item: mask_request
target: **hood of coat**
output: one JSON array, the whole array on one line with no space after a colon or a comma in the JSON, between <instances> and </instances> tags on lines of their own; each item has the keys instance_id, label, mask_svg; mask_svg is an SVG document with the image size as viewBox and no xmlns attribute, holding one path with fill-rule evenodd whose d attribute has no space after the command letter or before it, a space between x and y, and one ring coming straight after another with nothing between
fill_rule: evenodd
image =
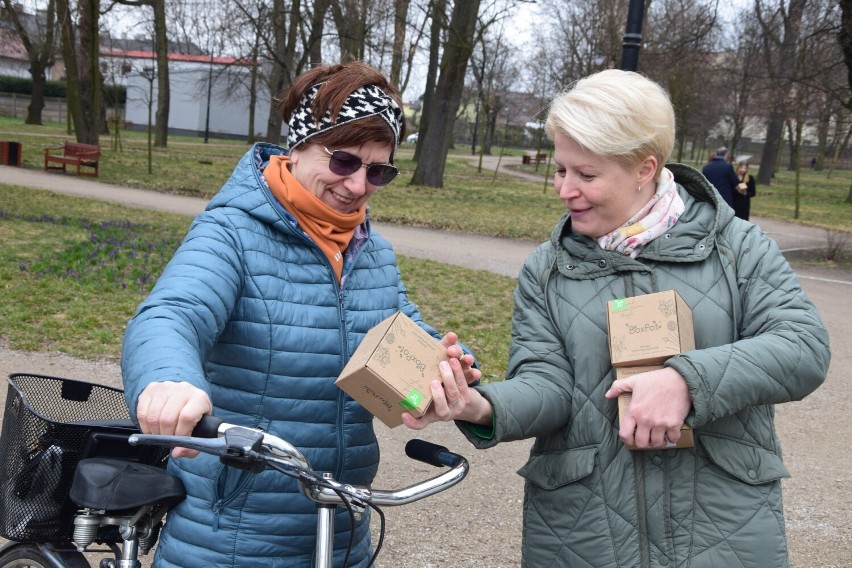
<instances>
[{"instance_id":1,"label":"hood of coat","mask_svg":"<svg viewBox=\"0 0 852 568\"><path fill-rule=\"evenodd\" d=\"M715 247L717 235L726 224L734 218L733 210L722 200L718 193L700 172L691 167L681 164L667 164L667 168L672 171L681 197L684 201L685 211L676 224L667 233L648 244L635 259L618 253L601 249L596 240L572 231L570 215L566 213L557 225L551 235L551 243L558 253L558 270L569 277L579 279L595 278L620 271L647 271L649 266L642 261L679 262L695 262L705 259Z\"/></svg>"},{"instance_id":2,"label":"hood of coat","mask_svg":"<svg viewBox=\"0 0 852 568\"><path fill-rule=\"evenodd\" d=\"M273 226L282 231L289 231L298 226L295 217L288 212L272 194L262 173L272 156L289 154L287 150L274 144L264 143L256 143L243 155L228 180L206 206L207 210L223 207L240 209L265 224ZM366 223L369 224L369 209Z\"/></svg>"}]
</instances>

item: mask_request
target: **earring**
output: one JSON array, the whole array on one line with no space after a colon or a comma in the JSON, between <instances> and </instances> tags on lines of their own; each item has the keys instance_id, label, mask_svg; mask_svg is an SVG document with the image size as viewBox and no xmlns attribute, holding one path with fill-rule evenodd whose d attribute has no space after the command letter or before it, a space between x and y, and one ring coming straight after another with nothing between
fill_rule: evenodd
<instances>
[{"instance_id":1,"label":"earring","mask_svg":"<svg viewBox=\"0 0 852 568\"><path fill-rule=\"evenodd\" d=\"M642 191L642 187L640 183L637 188L637 192L641 192Z\"/></svg>"}]
</instances>

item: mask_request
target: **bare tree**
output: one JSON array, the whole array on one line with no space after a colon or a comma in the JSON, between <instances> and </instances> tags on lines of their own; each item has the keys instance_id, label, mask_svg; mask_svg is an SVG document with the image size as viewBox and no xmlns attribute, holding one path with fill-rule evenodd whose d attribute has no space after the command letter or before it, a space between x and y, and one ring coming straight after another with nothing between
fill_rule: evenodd
<instances>
[{"instance_id":1,"label":"bare tree","mask_svg":"<svg viewBox=\"0 0 852 568\"><path fill-rule=\"evenodd\" d=\"M431 0L430 5L430 30L429 55L423 101L420 126L413 160L418 161L423 150L433 116L432 109L435 104L435 88L437 81L441 50L442 33L445 29L447 0Z\"/></svg>"},{"instance_id":2,"label":"bare tree","mask_svg":"<svg viewBox=\"0 0 852 568\"><path fill-rule=\"evenodd\" d=\"M391 70L389 80L395 85L399 86L405 54L404 50L410 0L394 0L394 31Z\"/></svg>"},{"instance_id":3,"label":"bare tree","mask_svg":"<svg viewBox=\"0 0 852 568\"><path fill-rule=\"evenodd\" d=\"M56 0L57 16L61 27L62 51L66 69L67 102L77 141L81 143L98 144L100 131L105 126L102 114L102 79L99 63L99 4L97 0L79 0L76 12L67 0Z\"/></svg>"},{"instance_id":4,"label":"bare tree","mask_svg":"<svg viewBox=\"0 0 852 568\"><path fill-rule=\"evenodd\" d=\"M5 15L12 24L26 51L29 62L29 69L32 80L32 86L30 102L25 123L41 125L46 83L46 69L53 65L58 48L58 41L59 37L56 18L56 6L54 0L48 0L46 6L43 11L39 10L36 14L28 17L20 3L14 3L10 0L3 0Z\"/></svg>"},{"instance_id":5,"label":"bare tree","mask_svg":"<svg viewBox=\"0 0 852 568\"><path fill-rule=\"evenodd\" d=\"M303 33L304 36L303 43L305 47L305 53L309 54L309 59L308 64L312 67L323 63L322 50L322 40L326 16L331 4L331 0L314 0L312 11L310 6L306 7L308 14L306 19L309 23L307 33Z\"/></svg>"},{"instance_id":6,"label":"bare tree","mask_svg":"<svg viewBox=\"0 0 852 568\"><path fill-rule=\"evenodd\" d=\"M272 54L269 90L275 98L290 85L298 72L299 67L297 63L296 55L299 34L302 23L299 0L293 0L288 9L283 0L273 0L272 16L271 20L273 44L268 52ZM266 138L268 142L279 143L283 118L273 103L268 116Z\"/></svg>"},{"instance_id":7,"label":"bare tree","mask_svg":"<svg viewBox=\"0 0 852 568\"><path fill-rule=\"evenodd\" d=\"M154 143L156 147L167 147L168 141L168 131L170 108L169 47L166 12L166 0L115 0L115 3L124 5L137 7L146 6L151 8L152 12L154 39L154 49L156 60L157 99L157 108L155 118Z\"/></svg>"},{"instance_id":8,"label":"bare tree","mask_svg":"<svg viewBox=\"0 0 852 568\"><path fill-rule=\"evenodd\" d=\"M795 78L796 60L805 0L790 0L788 6L781 0L774 8L767 5L769 0L755 0L756 14L763 31L765 64L772 84L772 91L777 98L775 103L771 108L767 123L766 136L757 178L759 184L770 185L776 169L783 136L783 130L789 104L787 100Z\"/></svg>"},{"instance_id":9,"label":"bare tree","mask_svg":"<svg viewBox=\"0 0 852 568\"><path fill-rule=\"evenodd\" d=\"M838 37L847 71L847 80L849 89L847 93L846 106L848 110L852 111L852 0L840 0L840 4L842 15L841 20L841 24ZM850 188L845 202L852 204L852 184L850 184Z\"/></svg>"},{"instance_id":10,"label":"bare tree","mask_svg":"<svg viewBox=\"0 0 852 568\"><path fill-rule=\"evenodd\" d=\"M350 55L356 59L363 60L365 55L368 16L372 3L368 0L345 0L338 2L332 2L331 7L331 12L338 34L339 47L341 56Z\"/></svg>"},{"instance_id":11,"label":"bare tree","mask_svg":"<svg viewBox=\"0 0 852 568\"><path fill-rule=\"evenodd\" d=\"M752 8L741 10L735 19L735 24L731 30L730 47L720 62L719 72L716 76L722 78L723 88L722 127L727 130L728 147L732 155L738 154L745 129L749 119L756 114L754 102L755 95L763 90L766 75L761 70L761 54L760 28Z\"/></svg>"},{"instance_id":12,"label":"bare tree","mask_svg":"<svg viewBox=\"0 0 852 568\"><path fill-rule=\"evenodd\" d=\"M502 22L499 26L490 30L486 29L478 43L471 60L471 67L476 93L474 131L471 151L476 152L477 143L480 143L480 168L483 155L490 155L497 128L498 118L505 104L504 95L514 84L519 72L515 57L517 51L507 40Z\"/></svg>"},{"instance_id":13,"label":"bare tree","mask_svg":"<svg viewBox=\"0 0 852 568\"><path fill-rule=\"evenodd\" d=\"M620 0L541 0L542 8L549 16L547 22L536 31L538 51L537 67L543 63L550 80L559 88L563 88L575 81L620 59L622 40L627 14L627 2ZM539 66L535 72L543 71Z\"/></svg>"},{"instance_id":14,"label":"bare tree","mask_svg":"<svg viewBox=\"0 0 852 568\"><path fill-rule=\"evenodd\" d=\"M841 19L841 8L832 0L813 0L807 4L803 19L800 55L797 59L801 62L798 72L797 91L800 87L807 93L808 102L798 101L797 108L802 108L805 118L816 132L817 138L817 146L815 154L811 156L815 169L822 169L828 149L830 133L834 124L843 124L844 120L843 106L848 96L848 83L845 78L846 71L840 46L836 40L837 32ZM838 144L843 130L835 128L834 144Z\"/></svg>"},{"instance_id":15,"label":"bare tree","mask_svg":"<svg viewBox=\"0 0 852 568\"><path fill-rule=\"evenodd\" d=\"M448 37L441 63L441 73L436 86L439 96L434 98L430 114L428 135L424 137L421 148L422 152L411 183L436 187L443 187L443 177L446 160L452 138L455 115L460 103L468 61L473 50L473 43L480 0L470 0L465 2L456 2L449 22Z\"/></svg>"},{"instance_id":16,"label":"bare tree","mask_svg":"<svg viewBox=\"0 0 852 568\"><path fill-rule=\"evenodd\" d=\"M641 58L641 70L656 80L667 89L673 103L678 131L674 160L683 161L685 145L691 129L705 125L708 119L712 125L718 122L722 109L721 101L727 98L726 74L713 68L718 65L713 34L717 31L716 0L664 0L651 4L647 17L647 32L643 32L647 46ZM689 65L680 64L684 59L690 61Z\"/></svg>"}]
</instances>

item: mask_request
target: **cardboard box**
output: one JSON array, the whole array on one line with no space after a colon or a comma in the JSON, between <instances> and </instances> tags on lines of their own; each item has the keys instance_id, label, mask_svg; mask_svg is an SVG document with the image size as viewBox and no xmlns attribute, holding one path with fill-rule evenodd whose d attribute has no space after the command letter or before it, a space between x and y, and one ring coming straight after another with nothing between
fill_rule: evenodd
<instances>
[{"instance_id":1,"label":"cardboard box","mask_svg":"<svg viewBox=\"0 0 852 568\"><path fill-rule=\"evenodd\" d=\"M651 365L661 363L674 355L695 349L695 345L691 309L675 290L661 292L609 301L607 309L611 360L614 367Z\"/></svg>"},{"instance_id":2,"label":"cardboard box","mask_svg":"<svg viewBox=\"0 0 852 568\"><path fill-rule=\"evenodd\" d=\"M681 436L677 443L668 443L666 448L689 448L694 446L694 434L692 428L685 424L681 425ZM627 378L633 375L663 368L663 365L651 365L647 366L627 367L616 368L616 380ZM624 393L618 396L618 402L619 424L623 421L627 409L632 399L631 393ZM627 445L628 449L637 450L641 448L631 445Z\"/></svg>"},{"instance_id":3,"label":"cardboard box","mask_svg":"<svg viewBox=\"0 0 852 568\"><path fill-rule=\"evenodd\" d=\"M401 312L397 312L370 330L336 381L336 385L361 404L376 417L391 428L402 424L401 413L408 410L415 416L422 416L432 401L429 383L439 377L438 365L440 361L448 359L445 348L434 338Z\"/></svg>"}]
</instances>

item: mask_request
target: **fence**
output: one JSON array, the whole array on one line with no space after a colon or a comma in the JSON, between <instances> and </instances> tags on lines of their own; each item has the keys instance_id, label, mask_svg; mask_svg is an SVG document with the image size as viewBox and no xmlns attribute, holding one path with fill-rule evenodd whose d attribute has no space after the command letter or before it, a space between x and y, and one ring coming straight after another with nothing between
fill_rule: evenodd
<instances>
[{"instance_id":1,"label":"fence","mask_svg":"<svg viewBox=\"0 0 852 568\"><path fill-rule=\"evenodd\" d=\"M4 93L0 95L0 116L16 118L26 118L30 99L29 95ZM67 110L66 99L54 97L45 97L45 106L42 112L42 120L58 122L63 122L67 120Z\"/></svg>"},{"instance_id":2,"label":"fence","mask_svg":"<svg viewBox=\"0 0 852 568\"><path fill-rule=\"evenodd\" d=\"M26 95L10 93L0 93L0 116L25 119L27 115L28 109L30 102L30 96ZM42 111L42 121L64 122L68 119L67 110L67 103L65 98L53 97L45 97L44 101L45 105ZM115 112L112 108L108 110L108 116L113 117ZM119 111L122 116L124 110L122 105Z\"/></svg>"}]
</instances>

